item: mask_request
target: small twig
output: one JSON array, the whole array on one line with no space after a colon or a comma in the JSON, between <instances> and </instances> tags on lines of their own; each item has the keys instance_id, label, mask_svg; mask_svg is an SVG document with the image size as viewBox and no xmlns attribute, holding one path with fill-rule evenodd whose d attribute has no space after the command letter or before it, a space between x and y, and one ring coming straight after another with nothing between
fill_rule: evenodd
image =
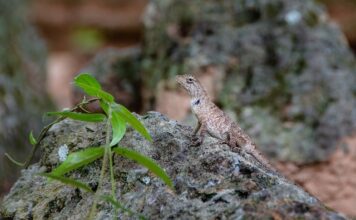
<instances>
[{"instance_id":1,"label":"small twig","mask_svg":"<svg viewBox=\"0 0 356 220\"><path fill-rule=\"evenodd\" d=\"M80 110L81 110L86 113L90 113L90 111L89 111L82 106L80 106Z\"/></svg>"}]
</instances>

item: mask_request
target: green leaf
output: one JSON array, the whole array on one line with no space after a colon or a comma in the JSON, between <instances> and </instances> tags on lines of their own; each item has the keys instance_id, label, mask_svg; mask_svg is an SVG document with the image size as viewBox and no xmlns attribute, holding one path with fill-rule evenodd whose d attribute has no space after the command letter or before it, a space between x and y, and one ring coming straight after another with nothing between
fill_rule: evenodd
<instances>
[{"instance_id":1,"label":"green leaf","mask_svg":"<svg viewBox=\"0 0 356 220\"><path fill-rule=\"evenodd\" d=\"M106 117L104 114L96 113L82 113L66 111L61 111L63 112L47 112L47 115L50 116L62 116L70 118L76 120L84 121L89 122L99 122L103 121Z\"/></svg>"},{"instance_id":2,"label":"green leaf","mask_svg":"<svg viewBox=\"0 0 356 220\"><path fill-rule=\"evenodd\" d=\"M112 95L102 90L100 85L96 80L95 78L88 74L84 73L83 73L74 78L74 84L84 90L88 95L97 97L102 99L110 103L114 101L114 99Z\"/></svg>"},{"instance_id":3,"label":"green leaf","mask_svg":"<svg viewBox=\"0 0 356 220\"><path fill-rule=\"evenodd\" d=\"M110 106L106 103L102 101L101 100L100 105L101 107L107 115L111 114L111 118L109 115L108 117L110 118L111 122L113 136L111 141L110 146L114 146L115 145L121 140L124 135L126 131L126 123L124 119L116 112L112 111L111 106Z\"/></svg>"},{"instance_id":4,"label":"green leaf","mask_svg":"<svg viewBox=\"0 0 356 220\"><path fill-rule=\"evenodd\" d=\"M160 178L167 185L171 188L173 188L173 184L170 178L166 173L156 162L149 158L131 149L126 148L122 147L116 147L112 150L116 153L120 155L133 160L149 169L149 170Z\"/></svg>"},{"instance_id":5,"label":"green leaf","mask_svg":"<svg viewBox=\"0 0 356 220\"><path fill-rule=\"evenodd\" d=\"M116 104L112 104L113 110L115 112L116 112L128 123L144 137L148 140L151 141L152 141L152 139L149 133L142 123L125 107L122 105L115 103Z\"/></svg>"},{"instance_id":6,"label":"green leaf","mask_svg":"<svg viewBox=\"0 0 356 220\"><path fill-rule=\"evenodd\" d=\"M92 147L84 150L75 152L68 155L67 159L59 166L53 170L52 169L51 175L61 176L68 172L72 171L94 161L99 158L103 156L104 152L104 147Z\"/></svg>"},{"instance_id":7,"label":"green leaf","mask_svg":"<svg viewBox=\"0 0 356 220\"><path fill-rule=\"evenodd\" d=\"M87 185L79 181L69 178L48 173L41 173L37 175L39 175L42 176L59 181L67 185L68 185L82 189L85 191L89 192L94 193L91 188Z\"/></svg>"},{"instance_id":8,"label":"green leaf","mask_svg":"<svg viewBox=\"0 0 356 220\"><path fill-rule=\"evenodd\" d=\"M87 73L82 73L80 74L74 78L75 85L76 84L84 84L93 88L101 89L101 85L99 83L94 77Z\"/></svg>"},{"instance_id":9,"label":"green leaf","mask_svg":"<svg viewBox=\"0 0 356 220\"><path fill-rule=\"evenodd\" d=\"M110 146L113 146L117 144L123 137L126 131L126 123L124 119L116 112L112 112L111 119L112 131L113 135L112 140L110 144Z\"/></svg>"},{"instance_id":10,"label":"green leaf","mask_svg":"<svg viewBox=\"0 0 356 220\"><path fill-rule=\"evenodd\" d=\"M102 101L100 101L100 106L104 111L106 114L108 118L109 116L109 107L110 107L106 102Z\"/></svg>"},{"instance_id":11,"label":"green leaf","mask_svg":"<svg viewBox=\"0 0 356 220\"><path fill-rule=\"evenodd\" d=\"M32 131L31 131L29 135L29 140L31 144L32 145L36 145L37 143L37 141L34 137Z\"/></svg>"}]
</instances>

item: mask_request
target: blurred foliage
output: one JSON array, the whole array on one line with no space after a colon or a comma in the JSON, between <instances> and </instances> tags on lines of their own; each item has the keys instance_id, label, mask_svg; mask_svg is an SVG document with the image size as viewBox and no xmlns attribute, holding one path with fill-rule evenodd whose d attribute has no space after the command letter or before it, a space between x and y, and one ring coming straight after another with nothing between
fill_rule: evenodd
<instances>
[{"instance_id":1,"label":"blurred foliage","mask_svg":"<svg viewBox=\"0 0 356 220\"><path fill-rule=\"evenodd\" d=\"M81 52L86 53L90 53L96 51L101 47L103 46L105 40L103 35L101 31L95 28L83 27L81 28L76 28L72 33L71 37L72 43L73 43L75 48L78 48Z\"/></svg>"}]
</instances>

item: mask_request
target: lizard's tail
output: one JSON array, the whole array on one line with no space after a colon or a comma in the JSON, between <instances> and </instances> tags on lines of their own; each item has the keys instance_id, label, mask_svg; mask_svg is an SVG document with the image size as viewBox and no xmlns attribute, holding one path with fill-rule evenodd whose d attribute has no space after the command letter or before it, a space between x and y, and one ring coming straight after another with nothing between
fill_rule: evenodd
<instances>
[{"instance_id":1,"label":"lizard's tail","mask_svg":"<svg viewBox=\"0 0 356 220\"><path fill-rule=\"evenodd\" d=\"M256 146L252 144L249 144L245 146L246 153L247 153L253 157L260 163L268 168L273 171L276 172L276 170L264 156L257 150Z\"/></svg>"}]
</instances>

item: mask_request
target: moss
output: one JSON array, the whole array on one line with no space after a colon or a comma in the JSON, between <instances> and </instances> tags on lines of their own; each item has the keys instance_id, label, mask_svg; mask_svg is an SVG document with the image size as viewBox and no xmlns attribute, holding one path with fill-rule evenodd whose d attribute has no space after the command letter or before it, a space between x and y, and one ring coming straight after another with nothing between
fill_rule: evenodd
<instances>
[{"instance_id":1,"label":"moss","mask_svg":"<svg viewBox=\"0 0 356 220\"><path fill-rule=\"evenodd\" d=\"M309 27L314 27L318 25L319 23L319 17L318 13L319 13L321 12L310 10L304 15L304 20L305 20Z\"/></svg>"},{"instance_id":2,"label":"moss","mask_svg":"<svg viewBox=\"0 0 356 220\"><path fill-rule=\"evenodd\" d=\"M266 17L272 19L277 17L284 8L284 6L283 2L277 1L271 1L266 3L265 8Z\"/></svg>"}]
</instances>

